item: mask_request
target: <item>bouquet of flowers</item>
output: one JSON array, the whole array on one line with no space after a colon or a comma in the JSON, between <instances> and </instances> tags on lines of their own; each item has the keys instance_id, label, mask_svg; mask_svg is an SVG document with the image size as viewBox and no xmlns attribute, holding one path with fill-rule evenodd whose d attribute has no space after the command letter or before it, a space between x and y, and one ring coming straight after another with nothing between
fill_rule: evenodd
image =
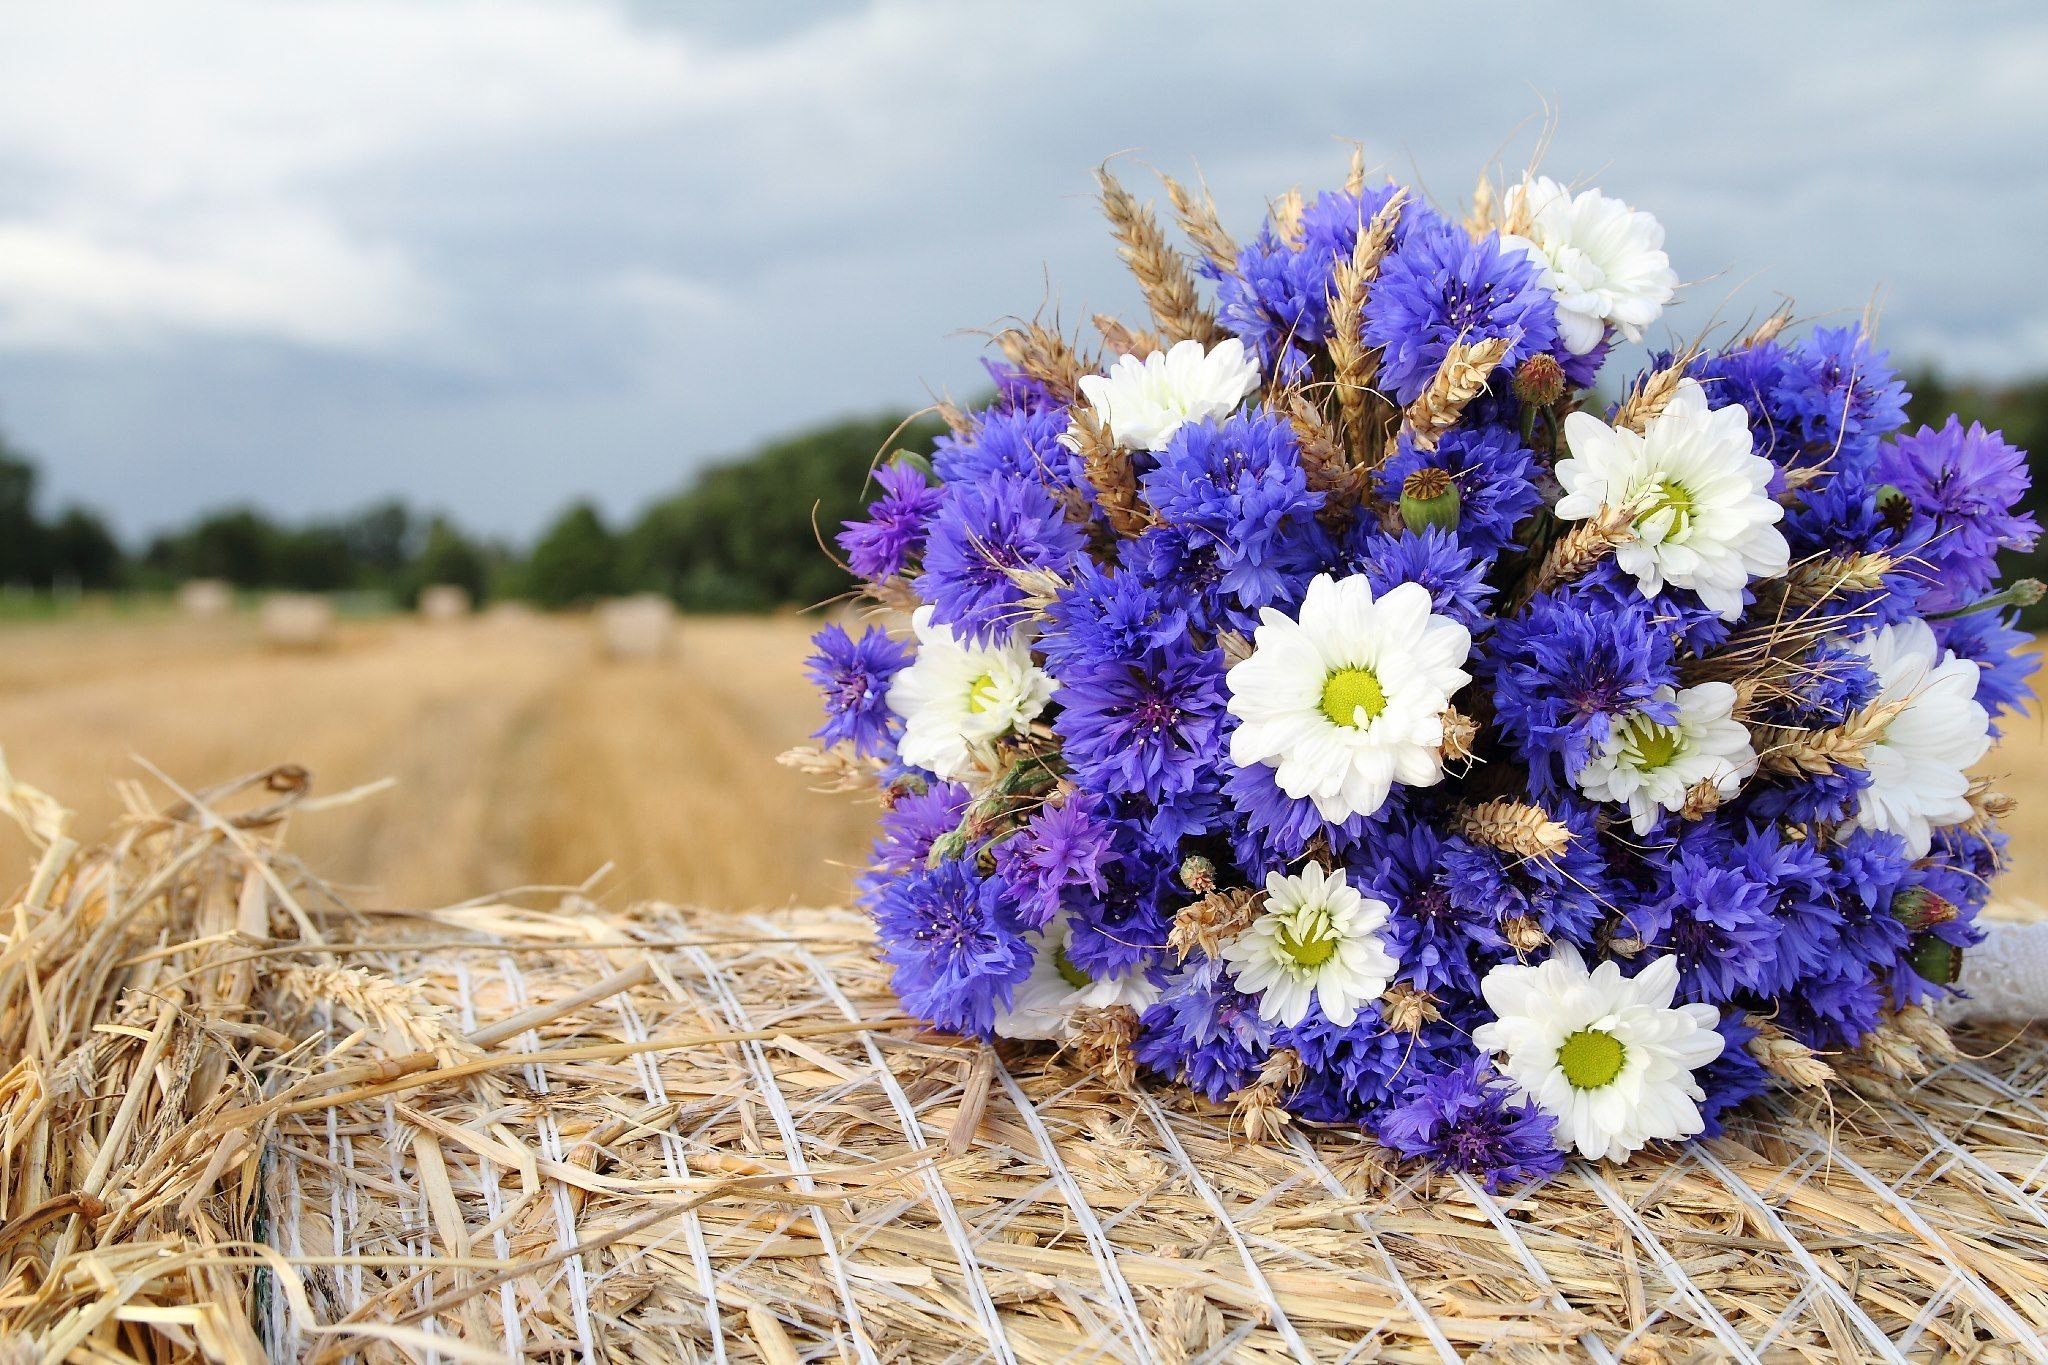
<instances>
[{"instance_id":1,"label":"bouquet of flowers","mask_svg":"<svg viewBox=\"0 0 2048 1365\"><path fill-rule=\"evenodd\" d=\"M1105 170L1101 201L1152 315L1143 329L1098 316L1102 359L1036 322L1004 331L987 406L957 412L930 458L899 452L874 471L879 498L838 537L853 570L898 628L823 629L811 665L829 716L800 765L879 789L886 814L861 893L905 1009L939 1028L986 1037L1057 1040L1117 1081L1149 1075L1237 1105L1254 1131L1290 1121L1363 1124L1384 1146L1498 1183L1717 1131L1718 1117L1780 1075L1813 1082L1830 1054L1945 1042L1921 1006L1950 991L2000 855L2004 800L1970 777L2033 668L2011 610L2039 597L2038 582L1995 588L1997 552L2033 544L2024 454L1977 425L1905 430L1903 387L1859 327L1793 332L1783 312L1731 339L1656 353L1602 398L1602 362L1656 321L1677 287L1657 219L1616 199L1533 175L1479 193L1461 221L1355 162L1341 191L1283 195L1248 246L1232 242L1207 195L1165 180L1189 253Z\"/></svg>"}]
</instances>

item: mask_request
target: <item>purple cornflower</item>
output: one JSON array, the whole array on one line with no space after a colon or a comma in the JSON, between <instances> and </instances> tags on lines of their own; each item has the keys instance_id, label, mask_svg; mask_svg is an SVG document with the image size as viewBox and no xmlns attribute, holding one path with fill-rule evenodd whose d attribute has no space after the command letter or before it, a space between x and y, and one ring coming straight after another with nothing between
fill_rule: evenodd
<instances>
[{"instance_id":1,"label":"purple cornflower","mask_svg":"<svg viewBox=\"0 0 2048 1365\"><path fill-rule=\"evenodd\" d=\"M1554 1141L1554 1120L1527 1100L1518 1098L1513 1086L1494 1074L1488 1059L1477 1057L1447 1072L1421 1078L1410 1086L1400 1101L1377 1118L1376 1131L1381 1142L1406 1157L1427 1159L1441 1170L1463 1172L1479 1178L1489 1192L1554 1176L1562 1170L1565 1157Z\"/></svg>"},{"instance_id":2,"label":"purple cornflower","mask_svg":"<svg viewBox=\"0 0 2048 1365\"><path fill-rule=\"evenodd\" d=\"M1183 642L1120 662L1096 664L1067 672L1061 679L1061 712L1055 724L1068 764L1081 784L1112 795L1134 795L1157 801L1192 788L1203 773L1220 761L1220 721L1225 709L1222 657L1214 651L1195 651Z\"/></svg>"},{"instance_id":3,"label":"purple cornflower","mask_svg":"<svg viewBox=\"0 0 2048 1365\"><path fill-rule=\"evenodd\" d=\"M1001 883L976 876L970 863L951 859L877 884L866 900L876 925L882 957L893 968L892 987L908 1011L938 1028L988 1038L999 1007L1007 1007L1016 986L1030 974L1033 953L1003 913Z\"/></svg>"},{"instance_id":4,"label":"purple cornflower","mask_svg":"<svg viewBox=\"0 0 2048 1365\"><path fill-rule=\"evenodd\" d=\"M1524 755L1539 794L1566 784L1602 749L1617 722L1639 711L1664 724L1675 719L1675 707L1653 700L1657 687L1677 684L1671 635L1654 621L1646 605L1609 599L1597 594L1571 593L1537 595L1520 615L1501 620L1494 636L1495 700L1500 732Z\"/></svg>"},{"instance_id":5,"label":"purple cornflower","mask_svg":"<svg viewBox=\"0 0 2048 1365\"><path fill-rule=\"evenodd\" d=\"M1143 1013L1136 1055L1142 1065L1170 1079L1182 1081L1212 1101L1220 1101L1251 1083L1270 1048L1271 1027L1258 1017L1258 1001L1236 990L1222 963L1197 956L1171 976L1159 1000Z\"/></svg>"},{"instance_id":6,"label":"purple cornflower","mask_svg":"<svg viewBox=\"0 0 2048 1365\"><path fill-rule=\"evenodd\" d=\"M1884 449L1877 476L1896 488L1911 504L1921 559L1932 584L1919 600L1922 612L1935 613L1966 605L1985 593L1997 576L1996 556L2003 549L2032 550L2040 529L2031 513L2011 511L2030 486L2025 454L1975 422L1966 429L1953 416L1939 432L1925 427Z\"/></svg>"},{"instance_id":7,"label":"purple cornflower","mask_svg":"<svg viewBox=\"0 0 2048 1365\"><path fill-rule=\"evenodd\" d=\"M934 619L980 644L1005 639L1026 612L1022 605L1029 593L1011 577L1014 570L1046 570L1063 575L1084 549L1084 536L1040 484L1019 476L994 476L975 483L949 484L943 505L932 522L921 575L915 583L919 597L934 605Z\"/></svg>"},{"instance_id":8,"label":"purple cornflower","mask_svg":"<svg viewBox=\"0 0 2048 1365\"><path fill-rule=\"evenodd\" d=\"M1026 928L1041 929L1062 909L1070 893L1090 892L1099 897L1106 889L1105 868L1120 858L1113 846L1114 829L1100 818L1102 800L1090 792L1076 792L1059 806L1045 806L1024 821L1015 834L996 847L997 867L1015 906L1018 921Z\"/></svg>"},{"instance_id":9,"label":"purple cornflower","mask_svg":"<svg viewBox=\"0 0 2048 1365\"><path fill-rule=\"evenodd\" d=\"M882 752L890 746L900 724L886 702L890 681L910 661L913 653L909 646L892 640L882 628L870 626L857 642L837 623L825 626L812 638L817 650L807 661L807 673L823 695L827 723L813 735L828 745L850 743L859 757Z\"/></svg>"},{"instance_id":10,"label":"purple cornflower","mask_svg":"<svg viewBox=\"0 0 2048 1365\"><path fill-rule=\"evenodd\" d=\"M837 541L848 557L848 565L858 577L877 582L904 572L921 553L929 520L943 499L943 490L931 484L921 470L906 461L886 465L875 471L874 478L884 493L869 506L867 521L846 521Z\"/></svg>"}]
</instances>

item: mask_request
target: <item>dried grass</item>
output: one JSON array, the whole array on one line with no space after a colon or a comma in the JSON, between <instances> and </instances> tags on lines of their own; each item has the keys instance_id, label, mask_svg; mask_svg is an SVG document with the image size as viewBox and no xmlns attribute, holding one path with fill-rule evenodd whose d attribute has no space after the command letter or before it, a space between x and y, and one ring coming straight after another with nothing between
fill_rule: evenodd
<instances>
[{"instance_id":1,"label":"dried grass","mask_svg":"<svg viewBox=\"0 0 2048 1365\"><path fill-rule=\"evenodd\" d=\"M0 1357L101 1362L209 1359L1002 1360L2037 1359L2048 1320L2048 1044L2037 1033L1970 1034L1944 1058L1905 1020L1892 1047L1905 1078L1850 1073L1847 1093L1811 1089L1685 1153L1619 1168L1583 1164L1539 1189L1501 1192L1396 1168L1356 1133L1310 1131L1253 1094L1244 1111L1273 1135L1257 1145L1235 1136L1229 1111L1112 1087L1080 1062L920 1033L898 1015L860 919L832 910L741 921L657 904L606 914L573 897L549 910L501 901L364 919L309 876L282 848L305 792L303 773L284 771L128 819L107 845L81 851L49 801L11 789L47 852L0 922L0 1040L13 1064L0 1083ZM1779 1048L1780 1069L1813 1073L1827 1062Z\"/></svg>"}]
</instances>

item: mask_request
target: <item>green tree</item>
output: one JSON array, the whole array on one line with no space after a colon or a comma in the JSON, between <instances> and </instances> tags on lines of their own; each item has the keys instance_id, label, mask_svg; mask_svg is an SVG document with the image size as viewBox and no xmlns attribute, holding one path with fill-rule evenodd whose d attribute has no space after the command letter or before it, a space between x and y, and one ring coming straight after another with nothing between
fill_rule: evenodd
<instances>
[{"instance_id":1,"label":"green tree","mask_svg":"<svg viewBox=\"0 0 2048 1365\"><path fill-rule=\"evenodd\" d=\"M422 588L439 584L452 584L466 589L473 603L481 603L488 593L492 571L491 558L486 550L468 537L448 517L436 516L429 521L419 553L405 571L401 591L401 598L408 607L416 604Z\"/></svg>"},{"instance_id":2,"label":"green tree","mask_svg":"<svg viewBox=\"0 0 2048 1365\"><path fill-rule=\"evenodd\" d=\"M595 506L580 501L564 511L533 549L525 568L526 595L539 605L552 609L584 603L616 593L621 586L619 541L603 521Z\"/></svg>"},{"instance_id":3,"label":"green tree","mask_svg":"<svg viewBox=\"0 0 2048 1365\"><path fill-rule=\"evenodd\" d=\"M105 591L120 586L124 578L124 556L118 541L100 518L89 510L73 507L67 509L49 529L50 564L54 580L89 591Z\"/></svg>"},{"instance_id":4,"label":"green tree","mask_svg":"<svg viewBox=\"0 0 2048 1365\"><path fill-rule=\"evenodd\" d=\"M767 445L749 457L705 470L684 492L652 505L624 536L623 569L631 585L663 592L698 610L757 610L784 604L815 605L847 591L852 580L819 542L829 545L843 522L860 514L871 492L868 474L878 459L897 449L927 452L944 426L935 419L920 419L901 429L895 416L843 421Z\"/></svg>"}]
</instances>

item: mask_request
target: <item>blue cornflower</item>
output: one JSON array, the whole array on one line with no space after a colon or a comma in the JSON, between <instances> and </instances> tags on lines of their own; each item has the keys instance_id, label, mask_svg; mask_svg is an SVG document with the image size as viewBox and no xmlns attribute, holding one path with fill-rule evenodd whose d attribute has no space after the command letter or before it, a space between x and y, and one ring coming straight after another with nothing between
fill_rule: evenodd
<instances>
[{"instance_id":1,"label":"blue cornflower","mask_svg":"<svg viewBox=\"0 0 2048 1365\"><path fill-rule=\"evenodd\" d=\"M1644 605L1588 592L1538 595L1521 614L1501 620L1491 645L1498 730L1524 755L1538 794L1559 790L1605 747L1615 723L1639 711L1667 725L1675 719L1675 706L1654 700L1657 687L1677 685L1672 640Z\"/></svg>"},{"instance_id":2,"label":"blue cornflower","mask_svg":"<svg viewBox=\"0 0 2048 1365\"><path fill-rule=\"evenodd\" d=\"M1173 591L1183 573L1189 573L1191 587L1225 595L1240 608L1253 609L1297 594L1328 555L1328 544L1314 515L1323 507L1324 495L1309 488L1293 431L1284 417L1265 409L1232 416L1219 424L1205 422L1181 427L1141 482L1144 499L1161 520L1139 539L1154 548L1150 568L1160 589Z\"/></svg>"},{"instance_id":3,"label":"blue cornflower","mask_svg":"<svg viewBox=\"0 0 2048 1365\"><path fill-rule=\"evenodd\" d=\"M1860 963L1846 961L1811 974L1801 981L1798 988L1777 998L1774 1022L1797 1040L1814 1049L1824 1051L1856 1048L1878 1025L1886 1000L1882 984Z\"/></svg>"},{"instance_id":4,"label":"blue cornflower","mask_svg":"<svg viewBox=\"0 0 2048 1365\"><path fill-rule=\"evenodd\" d=\"M1183 641L1129 659L1068 670L1061 678L1061 710L1055 724L1068 763L1079 783L1105 793L1140 796L1156 802L1194 787L1202 774L1221 761L1220 723L1226 705L1222 656L1214 650L1197 651Z\"/></svg>"},{"instance_id":5,"label":"blue cornflower","mask_svg":"<svg viewBox=\"0 0 2048 1365\"><path fill-rule=\"evenodd\" d=\"M909 463L893 463L876 470L873 478L883 491L881 497L869 505L867 521L847 521L837 539L854 574L869 581L880 581L904 572L922 551L927 525L943 499L943 490L930 483L922 471Z\"/></svg>"},{"instance_id":6,"label":"blue cornflower","mask_svg":"<svg viewBox=\"0 0 2048 1365\"><path fill-rule=\"evenodd\" d=\"M1386 860L1386 894L1392 909L1387 929L1387 946L1401 964L1398 979L1438 995L1448 991L1475 992L1485 968L1507 951L1508 944L1499 931L1498 903L1491 897L1453 896L1447 843L1471 848L1463 839L1446 840L1433 826L1419 822L1376 843L1375 853Z\"/></svg>"},{"instance_id":7,"label":"blue cornflower","mask_svg":"<svg viewBox=\"0 0 2048 1365\"><path fill-rule=\"evenodd\" d=\"M1539 283L1539 267L1520 250L1503 250L1497 233L1475 241L1461 227L1446 223L1410 233L1383 263L1366 304L1364 340L1384 350L1378 381L1401 404L1411 403L1429 385L1453 343L1505 338L1509 346L1500 364L1510 369L1537 352L1551 351L1558 343L1554 303Z\"/></svg>"},{"instance_id":8,"label":"blue cornflower","mask_svg":"<svg viewBox=\"0 0 2048 1365\"><path fill-rule=\"evenodd\" d=\"M1143 1013L1136 1055L1142 1065L1172 1080L1179 1080L1212 1101L1220 1101L1253 1082L1270 1048L1271 1027L1259 1018L1257 1000L1236 990L1222 963L1197 955L1170 977L1159 1000Z\"/></svg>"},{"instance_id":9,"label":"blue cornflower","mask_svg":"<svg viewBox=\"0 0 2048 1365\"><path fill-rule=\"evenodd\" d=\"M1003 640L1026 612L1022 605L1028 593L1013 580L1010 571L1028 569L1064 574L1084 551L1085 537L1038 482L1017 476L991 476L978 482L948 484L944 503L932 521L921 573L915 584L919 597L934 606L934 619L980 644Z\"/></svg>"},{"instance_id":10,"label":"blue cornflower","mask_svg":"<svg viewBox=\"0 0 2048 1365\"><path fill-rule=\"evenodd\" d=\"M1388 1027L1376 1003L1343 1028L1334 1024L1317 1008L1298 1026L1274 1030L1273 1045L1293 1048L1306 1066L1304 1078L1287 1100L1288 1110L1299 1118L1318 1123L1354 1123L1367 1120L1386 1105L1406 1094L1413 1082L1444 1069L1448 1059L1470 1057L1470 1042L1450 1023L1425 1024L1413 1034Z\"/></svg>"},{"instance_id":11,"label":"blue cornflower","mask_svg":"<svg viewBox=\"0 0 2048 1365\"><path fill-rule=\"evenodd\" d=\"M1061 591L1047 608L1047 627L1038 642L1050 671L1057 679L1093 667L1118 664L1187 640L1189 625L1186 609L1142 575L1131 571L1105 571L1091 559L1078 559L1068 587Z\"/></svg>"},{"instance_id":12,"label":"blue cornflower","mask_svg":"<svg viewBox=\"0 0 2048 1365\"><path fill-rule=\"evenodd\" d=\"M1016 986L1029 975L1034 955L1004 912L1002 883L977 876L969 862L949 859L932 868L920 868L876 885L866 899L876 925L881 958L893 968L891 987L909 1012L943 1030L990 1038L998 1008L1007 1008Z\"/></svg>"},{"instance_id":13,"label":"blue cornflower","mask_svg":"<svg viewBox=\"0 0 2048 1365\"><path fill-rule=\"evenodd\" d=\"M1253 241L1239 251L1236 272L1224 273L1205 265L1205 272L1218 281L1219 321L1259 357L1263 371L1292 381L1306 374L1312 352L1327 343L1331 334L1329 303L1337 263L1351 258L1358 233L1399 188L1391 184L1363 190L1359 195L1325 192L1303 210L1300 226L1302 246L1290 246L1267 223ZM1393 234L1396 245L1417 230L1443 222L1433 211L1417 202L1404 207Z\"/></svg>"},{"instance_id":14,"label":"blue cornflower","mask_svg":"<svg viewBox=\"0 0 2048 1365\"><path fill-rule=\"evenodd\" d=\"M1454 836L1443 843L1441 853L1442 883L1455 909L1468 918L1479 917L1500 925L1512 918L1530 919L1549 937L1588 947L1593 941L1595 930L1618 900L1599 836L1598 819L1591 805L1560 792L1547 798L1551 815L1573 834L1563 853L1553 858L1524 858Z\"/></svg>"},{"instance_id":15,"label":"blue cornflower","mask_svg":"<svg viewBox=\"0 0 2048 1365\"><path fill-rule=\"evenodd\" d=\"M1859 328L1821 329L1790 345L1774 342L1696 358L1689 371L1706 387L1714 407L1736 402L1746 410L1756 450L1786 469L1823 469L1849 492L1861 492L1867 484L1880 441L1903 424L1905 391L1888 365L1887 353L1873 349ZM1669 354L1652 357L1653 369L1671 364Z\"/></svg>"},{"instance_id":16,"label":"blue cornflower","mask_svg":"<svg viewBox=\"0 0 2048 1365\"><path fill-rule=\"evenodd\" d=\"M1625 908L1622 920L1628 934L1679 962L1681 1000L1724 1003L1746 990L1758 989L1769 979L1781 926L1771 913L1777 900L1769 884L1753 879L1736 860L1723 831L1713 825L1694 825L1670 851L1644 865L1652 880L1644 901Z\"/></svg>"},{"instance_id":17,"label":"blue cornflower","mask_svg":"<svg viewBox=\"0 0 2048 1365\"><path fill-rule=\"evenodd\" d=\"M827 744L850 743L859 757L881 752L891 744L900 723L887 704L890 680L913 658L910 646L892 640L885 630L870 625L857 642L837 623L827 625L812 637L817 650L807 661L808 675L823 694L827 723L813 735Z\"/></svg>"},{"instance_id":18,"label":"blue cornflower","mask_svg":"<svg viewBox=\"0 0 2048 1365\"><path fill-rule=\"evenodd\" d=\"M896 795L884 811L873 857L874 866L889 874L923 866L935 841L959 827L971 798L967 788L957 783L938 782Z\"/></svg>"},{"instance_id":19,"label":"blue cornflower","mask_svg":"<svg viewBox=\"0 0 2048 1365\"><path fill-rule=\"evenodd\" d=\"M1441 469L1450 475L1459 495L1458 539L1485 562L1514 545L1517 529L1539 506L1542 498L1533 481L1536 468L1533 455L1510 428L1490 425L1456 428L1443 436L1434 451L1417 447L1409 431L1401 432L1396 451L1376 477L1377 494L1388 503L1398 502L1406 479L1422 469Z\"/></svg>"},{"instance_id":20,"label":"blue cornflower","mask_svg":"<svg viewBox=\"0 0 2048 1365\"><path fill-rule=\"evenodd\" d=\"M1027 928L1042 929L1073 897L1085 892L1099 896L1106 890L1105 869L1121 857L1114 847L1114 830L1101 816L1103 801L1089 792L1075 792L1060 805L1043 807L1023 822L1015 833L996 847L996 866L1012 900L1018 922Z\"/></svg>"},{"instance_id":21,"label":"blue cornflower","mask_svg":"<svg viewBox=\"0 0 2048 1365\"><path fill-rule=\"evenodd\" d=\"M1924 613L1944 612L1965 605L1983 594L1996 578L1999 550L2031 550L2041 530L2031 514L2011 511L2030 486L2025 454L1974 422L1967 429L1953 416L1939 432L1925 427L1883 449L1877 476L1897 489L1911 503L1919 558L1932 582L1919 601Z\"/></svg>"},{"instance_id":22,"label":"blue cornflower","mask_svg":"<svg viewBox=\"0 0 2048 1365\"><path fill-rule=\"evenodd\" d=\"M994 409L976 413L977 424L966 438L943 436L935 443L932 461L935 472L946 485L965 484L1004 475L1057 487L1083 488L1086 479L1077 455L1060 440L1070 425L1065 409L1025 406L1008 410Z\"/></svg>"},{"instance_id":23,"label":"blue cornflower","mask_svg":"<svg viewBox=\"0 0 2048 1365\"><path fill-rule=\"evenodd\" d=\"M1119 836L1120 858L1104 866L1101 895L1070 898L1071 925L1068 954L1073 965L1094 976L1123 976L1140 967L1149 967L1160 961L1175 912L1188 896L1177 880L1178 859L1170 853L1136 846Z\"/></svg>"},{"instance_id":24,"label":"blue cornflower","mask_svg":"<svg viewBox=\"0 0 2048 1365\"><path fill-rule=\"evenodd\" d=\"M1376 598L1402 583L1416 582L1430 591L1433 611L1462 623L1476 636L1493 624L1487 608L1495 590L1484 580L1488 564L1464 544L1460 535L1433 527L1395 535L1379 531L1369 522L1360 520L1347 538L1346 565L1350 571L1364 573Z\"/></svg>"},{"instance_id":25,"label":"blue cornflower","mask_svg":"<svg viewBox=\"0 0 2048 1365\"><path fill-rule=\"evenodd\" d=\"M1480 1178L1488 1192L1547 1178L1562 1171L1565 1157L1554 1141L1554 1120L1526 1099L1518 1098L1514 1088L1494 1072L1487 1058L1474 1058L1452 1070L1416 1080L1397 1103L1379 1114L1374 1128L1380 1141L1403 1156L1427 1159L1439 1169L1466 1173Z\"/></svg>"},{"instance_id":26,"label":"blue cornflower","mask_svg":"<svg viewBox=\"0 0 2048 1365\"><path fill-rule=\"evenodd\" d=\"M1231 822L1227 830L1238 862L1261 881L1265 872L1287 866L1298 859L1318 835L1327 841L1333 852L1341 857L1368 845L1403 816L1412 789L1396 784L1387 802L1371 815L1353 815L1340 824L1326 822L1311 799L1290 797L1277 785L1276 769L1263 763L1240 767L1227 765L1222 788L1240 819Z\"/></svg>"}]
</instances>

